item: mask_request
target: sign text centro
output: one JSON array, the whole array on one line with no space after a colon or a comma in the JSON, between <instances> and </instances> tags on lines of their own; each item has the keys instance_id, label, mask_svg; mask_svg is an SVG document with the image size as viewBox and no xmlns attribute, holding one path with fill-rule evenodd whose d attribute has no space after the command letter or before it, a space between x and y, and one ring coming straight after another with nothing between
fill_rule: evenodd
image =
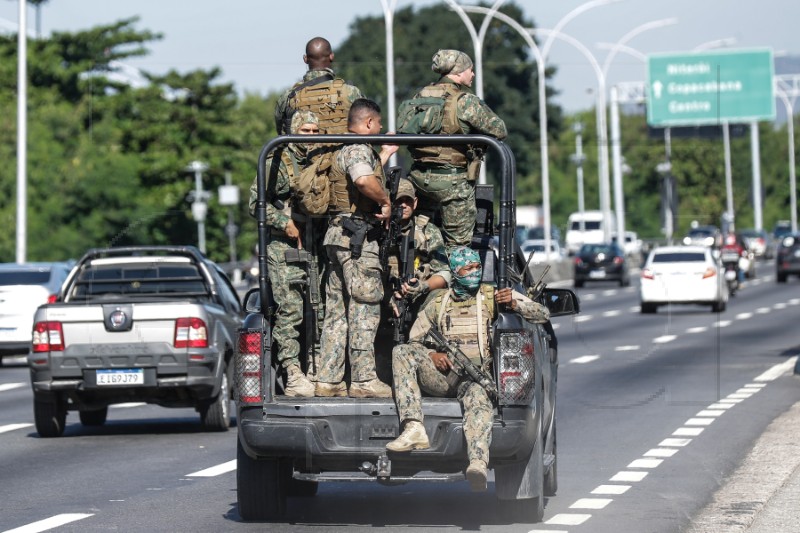
<instances>
[{"instance_id":1,"label":"sign text centro","mask_svg":"<svg viewBox=\"0 0 800 533\"><path fill-rule=\"evenodd\" d=\"M731 50L697 53L667 54L655 54L648 56L648 123L652 126L668 126L714 124L725 122L735 123L762 120L775 120L774 75L772 52L768 49L751 50Z\"/></svg>"}]
</instances>

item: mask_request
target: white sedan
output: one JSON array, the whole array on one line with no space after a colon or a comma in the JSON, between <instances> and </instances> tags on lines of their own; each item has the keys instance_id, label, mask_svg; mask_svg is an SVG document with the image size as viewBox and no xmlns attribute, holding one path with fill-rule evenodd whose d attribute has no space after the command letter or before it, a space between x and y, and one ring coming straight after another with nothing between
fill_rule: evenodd
<instances>
[{"instance_id":1,"label":"white sedan","mask_svg":"<svg viewBox=\"0 0 800 533\"><path fill-rule=\"evenodd\" d=\"M725 310L729 296L728 288L724 278L722 269L709 248L702 246L664 246L652 250L641 272L641 313L655 313L659 305L674 304L687 304L710 305L713 312L721 312Z\"/></svg>"},{"instance_id":2,"label":"white sedan","mask_svg":"<svg viewBox=\"0 0 800 533\"><path fill-rule=\"evenodd\" d=\"M526 258L529 259L529 255L533 253L532 263L537 263L551 261L559 261L564 258L564 254L558 242L554 240L550 240L550 253L546 254L545 251L545 239L531 239L523 242L521 246L521 249Z\"/></svg>"}]
</instances>

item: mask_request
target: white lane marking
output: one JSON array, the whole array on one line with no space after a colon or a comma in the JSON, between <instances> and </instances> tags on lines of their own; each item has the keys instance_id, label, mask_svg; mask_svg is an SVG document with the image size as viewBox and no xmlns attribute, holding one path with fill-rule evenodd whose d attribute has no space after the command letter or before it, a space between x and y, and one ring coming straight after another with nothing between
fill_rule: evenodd
<instances>
[{"instance_id":1,"label":"white lane marking","mask_svg":"<svg viewBox=\"0 0 800 533\"><path fill-rule=\"evenodd\" d=\"M704 428L700 427L687 428L681 427L671 434L677 436L698 436L703 432Z\"/></svg>"},{"instance_id":2,"label":"white lane marking","mask_svg":"<svg viewBox=\"0 0 800 533\"><path fill-rule=\"evenodd\" d=\"M196 472L186 475L186 477L212 477L227 473L235 470L237 463L235 459L234 460L212 467Z\"/></svg>"},{"instance_id":3,"label":"white lane marking","mask_svg":"<svg viewBox=\"0 0 800 533\"><path fill-rule=\"evenodd\" d=\"M652 342L658 344L667 343L672 341L676 339L678 337L675 335L666 335L658 337L657 337L652 340Z\"/></svg>"},{"instance_id":4,"label":"white lane marking","mask_svg":"<svg viewBox=\"0 0 800 533\"><path fill-rule=\"evenodd\" d=\"M568 508L573 509L588 509L597 510L605 508L609 504L613 501L613 499L599 498L581 498L574 503Z\"/></svg>"},{"instance_id":5,"label":"white lane marking","mask_svg":"<svg viewBox=\"0 0 800 533\"><path fill-rule=\"evenodd\" d=\"M701 333L707 331L707 327L702 326L700 327L694 327L687 329L687 333Z\"/></svg>"},{"instance_id":6,"label":"white lane marking","mask_svg":"<svg viewBox=\"0 0 800 533\"><path fill-rule=\"evenodd\" d=\"M720 416L726 412L723 410L703 410L694 415L697 417L716 417Z\"/></svg>"},{"instance_id":7,"label":"white lane marking","mask_svg":"<svg viewBox=\"0 0 800 533\"><path fill-rule=\"evenodd\" d=\"M728 320L721 320L723 321L719 321L712 324L712 327L717 328L723 328L728 326L731 325L732 321Z\"/></svg>"},{"instance_id":8,"label":"white lane marking","mask_svg":"<svg viewBox=\"0 0 800 533\"><path fill-rule=\"evenodd\" d=\"M588 321L592 319L592 315L579 315L574 318L574 322L579 323Z\"/></svg>"},{"instance_id":9,"label":"white lane marking","mask_svg":"<svg viewBox=\"0 0 800 533\"><path fill-rule=\"evenodd\" d=\"M734 404L742 402L744 400L741 398L724 398L719 400L719 403Z\"/></svg>"},{"instance_id":10,"label":"white lane marking","mask_svg":"<svg viewBox=\"0 0 800 533\"><path fill-rule=\"evenodd\" d=\"M638 482L644 479L648 473L647 472L629 471L620 471L611 478L610 477L610 481L633 482Z\"/></svg>"},{"instance_id":11,"label":"white lane marking","mask_svg":"<svg viewBox=\"0 0 800 533\"><path fill-rule=\"evenodd\" d=\"M640 345L626 345L624 346L619 346L615 348L615 351L636 351L640 349Z\"/></svg>"},{"instance_id":12,"label":"white lane marking","mask_svg":"<svg viewBox=\"0 0 800 533\"><path fill-rule=\"evenodd\" d=\"M599 355L584 355L586 356L581 356L570 360L569 363L580 364L585 364L599 359Z\"/></svg>"},{"instance_id":13,"label":"white lane marking","mask_svg":"<svg viewBox=\"0 0 800 533\"><path fill-rule=\"evenodd\" d=\"M581 300L586 301L590 301L595 299L596 298L596 294L588 294L584 296L581 296L580 298Z\"/></svg>"},{"instance_id":14,"label":"white lane marking","mask_svg":"<svg viewBox=\"0 0 800 533\"><path fill-rule=\"evenodd\" d=\"M532 529L534 530L529 530L528 533L570 533L566 530L553 530L547 529L549 530L536 529Z\"/></svg>"},{"instance_id":15,"label":"white lane marking","mask_svg":"<svg viewBox=\"0 0 800 533\"><path fill-rule=\"evenodd\" d=\"M758 314L767 314L771 311L770 308L764 307L763 307L756 309L755 313L756 312Z\"/></svg>"},{"instance_id":16,"label":"white lane marking","mask_svg":"<svg viewBox=\"0 0 800 533\"><path fill-rule=\"evenodd\" d=\"M789 305L799 305L800 303L800 299L796 298L792 298L794 299L790 299L788 302Z\"/></svg>"},{"instance_id":17,"label":"white lane marking","mask_svg":"<svg viewBox=\"0 0 800 533\"><path fill-rule=\"evenodd\" d=\"M760 389L766 387L766 384L764 383L750 383L744 386L747 388L756 388Z\"/></svg>"},{"instance_id":18,"label":"white lane marking","mask_svg":"<svg viewBox=\"0 0 800 533\"><path fill-rule=\"evenodd\" d=\"M612 317L619 316L622 312L618 310L609 310L611 311L607 311L602 314L603 317Z\"/></svg>"},{"instance_id":19,"label":"white lane marking","mask_svg":"<svg viewBox=\"0 0 800 533\"><path fill-rule=\"evenodd\" d=\"M51 529L79 520L94 516L94 514L72 513L67 514L61 514L13 529L4 531L4 533L37 533Z\"/></svg>"},{"instance_id":20,"label":"white lane marking","mask_svg":"<svg viewBox=\"0 0 800 533\"><path fill-rule=\"evenodd\" d=\"M628 491L632 487L629 485L600 485L592 491L591 494L602 495L619 495L623 494Z\"/></svg>"},{"instance_id":21,"label":"white lane marking","mask_svg":"<svg viewBox=\"0 0 800 533\"><path fill-rule=\"evenodd\" d=\"M629 312L636 313L640 313L641 309L641 306L637 305L638 306L633 306L628 309Z\"/></svg>"},{"instance_id":22,"label":"white lane marking","mask_svg":"<svg viewBox=\"0 0 800 533\"><path fill-rule=\"evenodd\" d=\"M592 514L573 514L559 513L548 520L543 524L552 525L579 525L585 522L591 518Z\"/></svg>"},{"instance_id":23,"label":"white lane marking","mask_svg":"<svg viewBox=\"0 0 800 533\"><path fill-rule=\"evenodd\" d=\"M777 310L781 310L786 308L788 306L784 303L777 303L773 305L773 309Z\"/></svg>"},{"instance_id":24,"label":"white lane marking","mask_svg":"<svg viewBox=\"0 0 800 533\"><path fill-rule=\"evenodd\" d=\"M690 443L692 439L668 438L661 441L658 446L665 447L684 447Z\"/></svg>"},{"instance_id":25,"label":"white lane marking","mask_svg":"<svg viewBox=\"0 0 800 533\"><path fill-rule=\"evenodd\" d=\"M796 363L798 356L793 356L784 362L776 365L771 368L754 379L757 382L772 381L792 370Z\"/></svg>"},{"instance_id":26,"label":"white lane marking","mask_svg":"<svg viewBox=\"0 0 800 533\"><path fill-rule=\"evenodd\" d=\"M732 405L734 404L726 403L714 403L710 405L709 404L708 409L728 409L734 406Z\"/></svg>"},{"instance_id":27,"label":"white lane marking","mask_svg":"<svg viewBox=\"0 0 800 533\"><path fill-rule=\"evenodd\" d=\"M737 315L736 315L735 319L738 320L745 320L751 318L753 315L753 313L747 312L743 313L741 313Z\"/></svg>"},{"instance_id":28,"label":"white lane marking","mask_svg":"<svg viewBox=\"0 0 800 533\"><path fill-rule=\"evenodd\" d=\"M130 408L143 406L147 405L146 403L142 402L128 402L126 403L114 404L109 407L114 408Z\"/></svg>"},{"instance_id":29,"label":"white lane marking","mask_svg":"<svg viewBox=\"0 0 800 533\"><path fill-rule=\"evenodd\" d=\"M654 448L643 454L646 457L655 457L668 458L673 456L679 450L670 448Z\"/></svg>"},{"instance_id":30,"label":"white lane marking","mask_svg":"<svg viewBox=\"0 0 800 533\"><path fill-rule=\"evenodd\" d=\"M689 418L683 425L690 426L707 426L711 424L715 419L713 418Z\"/></svg>"},{"instance_id":31,"label":"white lane marking","mask_svg":"<svg viewBox=\"0 0 800 533\"><path fill-rule=\"evenodd\" d=\"M727 396L727 398L734 399L746 399L752 396L754 394L752 393L732 393Z\"/></svg>"},{"instance_id":32,"label":"white lane marking","mask_svg":"<svg viewBox=\"0 0 800 533\"><path fill-rule=\"evenodd\" d=\"M611 289L603 291L602 295L605 296L613 296L617 294L617 290L615 289Z\"/></svg>"},{"instance_id":33,"label":"white lane marking","mask_svg":"<svg viewBox=\"0 0 800 533\"><path fill-rule=\"evenodd\" d=\"M33 424L27 423L18 423L16 424L12 424L0 426L0 434L20 429L22 429L33 426Z\"/></svg>"},{"instance_id":34,"label":"white lane marking","mask_svg":"<svg viewBox=\"0 0 800 533\"><path fill-rule=\"evenodd\" d=\"M0 384L0 392L8 391L11 390L22 387L26 384L24 383L7 383L3 384Z\"/></svg>"},{"instance_id":35,"label":"white lane marking","mask_svg":"<svg viewBox=\"0 0 800 533\"><path fill-rule=\"evenodd\" d=\"M663 461L663 459L636 459L627 466L627 468L645 468L650 469L658 467Z\"/></svg>"},{"instance_id":36,"label":"white lane marking","mask_svg":"<svg viewBox=\"0 0 800 533\"><path fill-rule=\"evenodd\" d=\"M761 390L760 388L746 387L742 387L735 392L738 394L754 394L760 391Z\"/></svg>"}]
</instances>

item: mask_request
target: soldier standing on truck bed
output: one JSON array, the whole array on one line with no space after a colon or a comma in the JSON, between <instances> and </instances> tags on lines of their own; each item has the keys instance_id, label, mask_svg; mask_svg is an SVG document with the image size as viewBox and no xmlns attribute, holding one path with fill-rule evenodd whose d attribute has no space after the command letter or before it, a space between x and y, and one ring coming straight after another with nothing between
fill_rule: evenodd
<instances>
[{"instance_id":1,"label":"soldier standing on truck bed","mask_svg":"<svg viewBox=\"0 0 800 533\"><path fill-rule=\"evenodd\" d=\"M391 397L391 387L379 380L376 373L374 343L380 319L380 306L383 296L383 278L378 253L379 249L378 238L383 232L383 225L390 215L391 207L385 188L385 179L383 168L389 157L400 148L396 145L383 145L379 154L368 144L346 144L339 150L332 171L329 175L333 216L324 243L329 261L329 274L326 284L326 310L321 339L320 360L315 396L348 396L348 390L344 381L346 352L348 350L351 373L350 397ZM348 115L348 131L353 134L372 135L380 133L382 125L380 107L372 100L358 99L353 104Z\"/></svg>"},{"instance_id":2,"label":"soldier standing on truck bed","mask_svg":"<svg viewBox=\"0 0 800 533\"><path fill-rule=\"evenodd\" d=\"M421 390L435 397L458 397L463 409L463 426L469 462L466 476L473 490L485 491L494 409L486 389L466 375L459 376L453 372L457 366L437 347L429 348L427 332L433 327L440 332L446 340L459 348L475 366L486 372L491 364L490 340L493 322L497 315L497 306L502 304L531 322L542 323L549 321L549 312L547 308L508 288L495 290L491 284L481 284L482 270L479 254L471 248L459 247L452 251L449 262L452 278L450 289L432 299L424 306L412 328L409 343L395 346L392 358L396 404L403 433L385 446L389 451L402 452L429 448L429 441L423 422Z\"/></svg>"},{"instance_id":3,"label":"soldier standing on truck bed","mask_svg":"<svg viewBox=\"0 0 800 533\"><path fill-rule=\"evenodd\" d=\"M334 55L329 41L321 37L316 37L307 42L303 60L308 66L308 70L301 81L281 95L276 105L275 112L276 131L280 135L288 134L293 112L300 110L309 110L317 115L321 132L327 134L342 134L347 132L347 117L352 102L364 96L358 88L335 76L331 66L334 60Z\"/></svg>"},{"instance_id":4,"label":"soldier standing on truck bed","mask_svg":"<svg viewBox=\"0 0 800 533\"><path fill-rule=\"evenodd\" d=\"M449 251L457 246L468 246L471 242L477 217L475 198L476 182L483 156L481 147L465 146L410 146L409 150L414 160L409 174L420 196L420 211L431 211L441 208L443 234L446 246ZM402 103L399 109L398 123L402 125L421 108L438 98L444 100L441 122L433 125L433 131L419 131L413 126L408 131L398 126L400 133L485 134L503 140L507 135L505 123L479 98L468 90L474 79L473 64L469 55L457 50L439 50L432 58L432 70L442 76L439 80L423 88L411 99Z\"/></svg>"},{"instance_id":5,"label":"soldier standing on truck bed","mask_svg":"<svg viewBox=\"0 0 800 533\"><path fill-rule=\"evenodd\" d=\"M295 263L286 263L286 251L302 248L302 233L294 219L299 214L293 212L291 183L296 180L295 173L307 163L308 145L292 144L271 153L266 160L267 180L266 224L270 227L271 237L267 249L268 273L276 308L272 333L278 347L277 359L288 376L284 392L287 396L314 397L314 385L303 372L299 361L300 345L298 339L304 316L303 309L304 301L302 281L311 282L303 268ZM319 134L319 122L315 114L308 111L297 111L291 120L291 134ZM257 184L255 180L252 185L249 205L250 214L254 216L257 197ZM313 350L314 346L306 346L307 351ZM309 234L308 239L315 238Z\"/></svg>"}]
</instances>

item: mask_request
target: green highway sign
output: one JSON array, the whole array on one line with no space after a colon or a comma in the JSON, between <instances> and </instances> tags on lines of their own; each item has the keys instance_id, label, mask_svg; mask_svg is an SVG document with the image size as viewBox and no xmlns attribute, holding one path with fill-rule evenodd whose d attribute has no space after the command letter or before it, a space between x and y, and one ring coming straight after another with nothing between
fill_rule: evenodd
<instances>
[{"instance_id":1,"label":"green highway sign","mask_svg":"<svg viewBox=\"0 0 800 533\"><path fill-rule=\"evenodd\" d=\"M772 51L768 49L748 50L731 50L675 54L654 54L648 56L648 97L647 101L648 123L652 126L674 126L749 122L761 120L775 120L774 73Z\"/></svg>"}]
</instances>

